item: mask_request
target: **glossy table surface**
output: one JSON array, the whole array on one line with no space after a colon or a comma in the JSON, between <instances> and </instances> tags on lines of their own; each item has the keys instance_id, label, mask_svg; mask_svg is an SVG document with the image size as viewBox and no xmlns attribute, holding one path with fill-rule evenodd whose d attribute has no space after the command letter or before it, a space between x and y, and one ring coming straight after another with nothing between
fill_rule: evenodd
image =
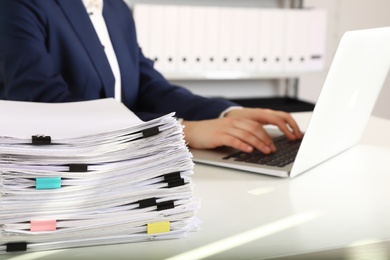
<instances>
[{"instance_id":1,"label":"glossy table surface","mask_svg":"<svg viewBox=\"0 0 390 260\"><path fill-rule=\"evenodd\" d=\"M351 248L357 245L380 243L390 239L390 134L390 121L372 116L360 144L301 175L292 179L279 178L199 164L195 165L193 180L195 185L194 194L202 200L202 206L197 215L201 222L199 231L191 233L186 237L180 239L71 249L22 254L1 255L0 259L26 260L31 259L195 259L246 259L283 258L290 255L310 253L341 248ZM302 129L305 129L311 113L293 113Z\"/></svg>"}]
</instances>

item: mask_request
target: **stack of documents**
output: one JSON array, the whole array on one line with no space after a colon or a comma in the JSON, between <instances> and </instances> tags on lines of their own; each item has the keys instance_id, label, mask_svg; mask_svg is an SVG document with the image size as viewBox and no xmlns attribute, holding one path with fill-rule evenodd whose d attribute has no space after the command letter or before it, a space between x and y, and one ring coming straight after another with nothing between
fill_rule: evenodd
<instances>
[{"instance_id":1,"label":"stack of documents","mask_svg":"<svg viewBox=\"0 0 390 260\"><path fill-rule=\"evenodd\" d=\"M199 207L199 201L193 197L191 177L193 173L193 163L183 138L182 127L171 114L147 122L143 122L123 105L111 98L92 101L48 104L11 101L0 101L0 109L7 112L0 115L2 126L0 133L0 253L25 251L29 252L62 248L176 238L185 236L187 232L196 230L195 212Z\"/></svg>"}]
</instances>

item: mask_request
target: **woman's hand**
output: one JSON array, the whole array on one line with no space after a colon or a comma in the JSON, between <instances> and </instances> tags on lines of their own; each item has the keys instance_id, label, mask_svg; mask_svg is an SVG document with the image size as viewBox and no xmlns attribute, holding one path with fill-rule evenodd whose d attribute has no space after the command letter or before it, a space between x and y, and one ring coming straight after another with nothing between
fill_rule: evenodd
<instances>
[{"instance_id":1,"label":"woman's hand","mask_svg":"<svg viewBox=\"0 0 390 260\"><path fill-rule=\"evenodd\" d=\"M252 108L243 108L241 109L235 109L229 112L222 118L199 121L183 121L185 138L189 146L195 148L215 148L221 146L229 146L245 152L252 152L254 148L267 154L277 151L270 137L263 126L269 124L275 125L291 140L302 138L302 134L294 119L286 112L272 110L268 109Z\"/></svg>"}]
</instances>

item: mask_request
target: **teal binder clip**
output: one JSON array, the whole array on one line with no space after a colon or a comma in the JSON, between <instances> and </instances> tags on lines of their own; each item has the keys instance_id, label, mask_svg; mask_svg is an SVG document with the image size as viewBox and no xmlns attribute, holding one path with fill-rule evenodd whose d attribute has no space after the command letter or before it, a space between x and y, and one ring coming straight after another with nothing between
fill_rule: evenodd
<instances>
[{"instance_id":1,"label":"teal binder clip","mask_svg":"<svg viewBox=\"0 0 390 260\"><path fill-rule=\"evenodd\" d=\"M36 188L37 190L48 189L57 189L61 188L61 178L59 177L53 177L51 178L36 178Z\"/></svg>"}]
</instances>

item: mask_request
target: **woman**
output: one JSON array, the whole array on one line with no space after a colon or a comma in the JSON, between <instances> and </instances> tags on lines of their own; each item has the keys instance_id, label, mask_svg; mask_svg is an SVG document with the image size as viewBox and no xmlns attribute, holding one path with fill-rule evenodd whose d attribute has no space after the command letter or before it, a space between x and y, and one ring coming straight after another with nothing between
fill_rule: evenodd
<instances>
[{"instance_id":1,"label":"woman","mask_svg":"<svg viewBox=\"0 0 390 260\"><path fill-rule=\"evenodd\" d=\"M267 124L276 125L291 140L303 137L296 123L288 113L266 109L254 108L240 108L235 104L226 100L206 98L195 95L184 88L172 85L158 72L153 67L153 63L143 55L138 45L133 18L130 10L122 0L48 0L44 1L34 0L1 0L0 5L0 99L42 102L64 102L95 99L109 97L115 97L144 120L174 111L183 121L185 138L191 148L214 148L220 146L229 146L247 152L257 149L267 154L276 151L275 146L263 126Z\"/></svg>"}]
</instances>

